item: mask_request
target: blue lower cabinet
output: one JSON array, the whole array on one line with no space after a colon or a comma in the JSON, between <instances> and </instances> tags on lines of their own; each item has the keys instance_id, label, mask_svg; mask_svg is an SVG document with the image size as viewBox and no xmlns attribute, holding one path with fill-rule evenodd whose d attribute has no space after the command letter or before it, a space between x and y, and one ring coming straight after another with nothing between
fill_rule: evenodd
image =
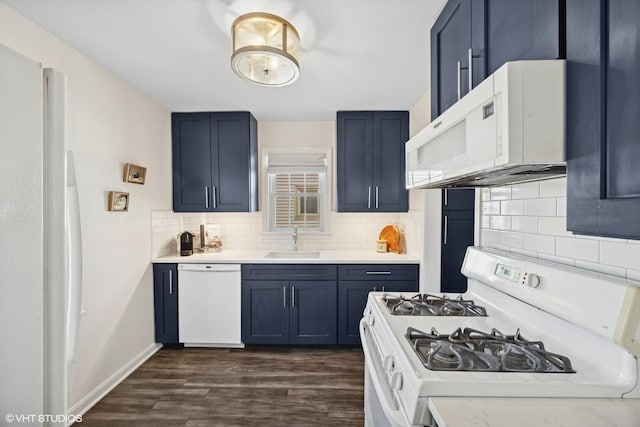
<instances>
[{"instance_id":1,"label":"blue lower cabinet","mask_svg":"<svg viewBox=\"0 0 640 427\"><path fill-rule=\"evenodd\" d=\"M345 265L339 266L338 296L338 344L360 344L359 325L367 300L369 292L417 292L419 287L418 275L419 269L417 265L387 265L377 264L375 265Z\"/></svg>"},{"instance_id":2,"label":"blue lower cabinet","mask_svg":"<svg viewBox=\"0 0 640 427\"><path fill-rule=\"evenodd\" d=\"M339 311L338 328L338 340L339 344L360 344L359 324L363 314L369 292L373 291L374 286L371 282L351 281L340 281L339 286L338 306Z\"/></svg>"},{"instance_id":3,"label":"blue lower cabinet","mask_svg":"<svg viewBox=\"0 0 640 427\"><path fill-rule=\"evenodd\" d=\"M275 281L248 281L242 283L242 341L246 344L289 344L289 309L287 303L288 286L287 282Z\"/></svg>"},{"instance_id":4,"label":"blue lower cabinet","mask_svg":"<svg viewBox=\"0 0 640 427\"><path fill-rule=\"evenodd\" d=\"M290 344L337 344L337 307L336 303L337 297L337 285L335 281L299 281L290 283L291 306L290 313Z\"/></svg>"},{"instance_id":5,"label":"blue lower cabinet","mask_svg":"<svg viewBox=\"0 0 640 427\"><path fill-rule=\"evenodd\" d=\"M337 344L337 267L329 265L310 266L300 265L243 265L242 296L242 341L246 344ZM279 280L269 280L265 278L278 276Z\"/></svg>"},{"instance_id":6,"label":"blue lower cabinet","mask_svg":"<svg viewBox=\"0 0 640 427\"><path fill-rule=\"evenodd\" d=\"M159 343L168 344L179 344L178 327L178 289L177 264L153 264L153 270L154 292L154 312L155 334L155 341Z\"/></svg>"}]
</instances>

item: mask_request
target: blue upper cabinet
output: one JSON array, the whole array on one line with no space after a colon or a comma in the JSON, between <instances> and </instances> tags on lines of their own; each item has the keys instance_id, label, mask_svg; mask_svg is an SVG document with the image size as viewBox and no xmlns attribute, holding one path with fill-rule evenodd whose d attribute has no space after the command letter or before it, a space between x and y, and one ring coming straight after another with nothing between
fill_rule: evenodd
<instances>
[{"instance_id":1,"label":"blue upper cabinet","mask_svg":"<svg viewBox=\"0 0 640 427\"><path fill-rule=\"evenodd\" d=\"M474 62L473 66L485 73L485 77L491 74L506 62L518 60L533 60L565 58L565 0L484 0L482 1L472 1L472 42Z\"/></svg>"},{"instance_id":2,"label":"blue upper cabinet","mask_svg":"<svg viewBox=\"0 0 640 427\"><path fill-rule=\"evenodd\" d=\"M257 122L249 112L217 112L213 113L172 113L173 159L173 206L175 212L246 212L258 210L257 143Z\"/></svg>"},{"instance_id":3,"label":"blue upper cabinet","mask_svg":"<svg viewBox=\"0 0 640 427\"><path fill-rule=\"evenodd\" d=\"M640 174L637 169L640 162L640 81L637 76L640 65L640 2L628 0L567 0L567 226L568 230L581 234L640 239Z\"/></svg>"},{"instance_id":4,"label":"blue upper cabinet","mask_svg":"<svg viewBox=\"0 0 640 427\"><path fill-rule=\"evenodd\" d=\"M404 172L405 168L405 152L404 145L409 136L409 114L405 111L342 111L337 113L337 210L341 212L408 212L408 192L405 188Z\"/></svg>"},{"instance_id":5,"label":"blue upper cabinet","mask_svg":"<svg viewBox=\"0 0 640 427\"><path fill-rule=\"evenodd\" d=\"M450 0L442 11L431 30L431 85L432 89L431 116L433 120L441 114L485 78L507 61L564 58L565 52L564 0Z\"/></svg>"},{"instance_id":6,"label":"blue upper cabinet","mask_svg":"<svg viewBox=\"0 0 640 427\"><path fill-rule=\"evenodd\" d=\"M469 90L468 83L468 51L471 46L471 0L450 0L442 11L431 30L431 116L433 120L452 105Z\"/></svg>"}]
</instances>

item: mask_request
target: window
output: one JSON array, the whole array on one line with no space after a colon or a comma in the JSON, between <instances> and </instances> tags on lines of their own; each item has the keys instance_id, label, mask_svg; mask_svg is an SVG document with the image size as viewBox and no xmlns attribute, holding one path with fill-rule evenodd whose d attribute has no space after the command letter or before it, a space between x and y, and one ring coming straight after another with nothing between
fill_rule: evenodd
<instances>
[{"instance_id":1,"label":"window","mask_svg":"<svg viewBox=\"0 0 640 427\"><path fill-rule=\"evenodd\" d=\"M270 231L288 231L296 227L301 230L312 231L326 231L326 212L328 208L327 174L328 158L326 152L294 151L290 150L285 153L270 151L265 157L266 180L268 188L267 199L268 211L266 229Z\"/></svg>"}]
</instances>

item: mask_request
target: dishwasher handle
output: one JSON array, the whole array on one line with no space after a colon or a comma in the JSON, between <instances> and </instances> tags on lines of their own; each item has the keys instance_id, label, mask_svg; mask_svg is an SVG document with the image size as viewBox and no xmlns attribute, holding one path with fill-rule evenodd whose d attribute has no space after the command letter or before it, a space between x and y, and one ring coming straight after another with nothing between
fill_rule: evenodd
<instances>
[{"instance_id":1,"label":"dishwasher handle","mask_svg":"<svg viewBox=\"0 0 640 427\"><path fill-rule=\"evenodd\" d=\"M203 264L195 264L189 263L187 264L178 264L178 270L181 271L208 272L226 272L241 271L241 264L215 264L211 263Z\"/></svg>"}]
</instances>

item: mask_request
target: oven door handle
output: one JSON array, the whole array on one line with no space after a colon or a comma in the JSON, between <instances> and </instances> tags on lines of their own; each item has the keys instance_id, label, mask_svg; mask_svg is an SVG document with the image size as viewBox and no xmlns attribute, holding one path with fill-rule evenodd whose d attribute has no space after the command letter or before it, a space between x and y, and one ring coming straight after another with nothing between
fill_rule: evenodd
<instances>
[{"instance_id":1,"label":"oven door handle","mask_svg":"<svg viewBox=\"0 0 640 427\"><path fill-rule=\"evenodd\" d=\"M359 328L363 350L365 357L365 363L370 371L370 378L383 411L387 417L391 426L396 427L404 427L409 425L405 417L400 409L396 409L393 400L392 391L384 386L379 379L387 376L383 373L383 368L370 347L376 344L371 343L371 338L368 325L364 318L360 322Z\"/></svg>"}]
</instances>

